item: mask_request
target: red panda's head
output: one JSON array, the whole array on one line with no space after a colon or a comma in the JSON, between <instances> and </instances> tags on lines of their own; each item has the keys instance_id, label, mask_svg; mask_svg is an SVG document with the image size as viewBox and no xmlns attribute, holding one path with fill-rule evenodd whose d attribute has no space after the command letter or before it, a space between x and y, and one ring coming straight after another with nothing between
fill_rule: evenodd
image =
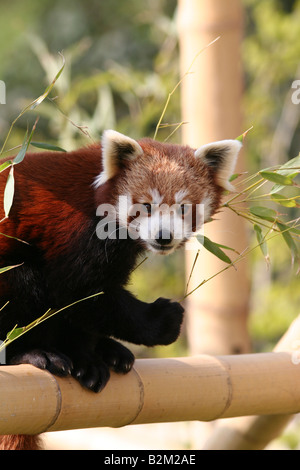
<instances>
[{"instance_id":1,"label":"red panda's head","mask_svg":"<svg viewBox=\"0 0 300 470\"><path fill-rule=\"evenodd\" d=\"M98 193L98 215L106 217L105 223L99 224L100 237L107 236L129 236L138 240L145 248L161 254L171 253L198 232L201 228L219 208L222 194L224 189L232 191L234 189L228 181L233 172L241 144L238 140L225 140L204 145L196 150L189 147L158 142L151 139L143 139L136 141L115 131L109 130L104 132L102 142L102 171L94 183ZM107 230L111 218L116 218L115 223L111 222L112 231ZM104 200L111 204L103 204L103 194L110 196ZM108 216L109 207L114 207ZM106 226L106 232L102 231Z\"/></svg>"}]
</instances>

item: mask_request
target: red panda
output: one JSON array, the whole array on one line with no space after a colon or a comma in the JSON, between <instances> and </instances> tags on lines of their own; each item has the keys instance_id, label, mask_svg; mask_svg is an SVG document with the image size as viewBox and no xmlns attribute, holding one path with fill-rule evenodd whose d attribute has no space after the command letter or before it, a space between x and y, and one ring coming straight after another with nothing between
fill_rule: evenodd
<instances>
[{"instance_id":1,"label":"red panda","mask_svg":"<svg viewBox=\"0 0 300 470\"><path fill-rule=\"evenodd\" d=\"M28 153L23 162L15 166L15 193L10 215L1 223L0 248L0 267L20 265L0 275L0 308L10 301L0 312L0 339L4 340L7 334L15 325L24 326L44 314L49 308L57 309L89 296L100 293L88 300L74 305L34 328L7 347L6 362L10 364L29 363L60 376L72 375L85 387L96 392L100 391L109 379L111 369L119 373L126 373L132 368L134 356L118 339L149 346L170 344L176 340L180 332L184 310L179 303L161 297L152 303L141 302L124 288L140 256L147 250L160 254L169 254L190 239L219 208L223 189L232 189L229 182L241 145L237 140L226 140L205 145L196 150L186 146L162 143L146 138L137 141L112 130L104 131L101 144L70 152L52 152ZM26 437L9 439L6 435L1 447L27 448ZM3 195L8 170L0 173L0 207L3 208ZM33 437L28 436L29 446L34 449Z\"/></svg>"}]
</instances>

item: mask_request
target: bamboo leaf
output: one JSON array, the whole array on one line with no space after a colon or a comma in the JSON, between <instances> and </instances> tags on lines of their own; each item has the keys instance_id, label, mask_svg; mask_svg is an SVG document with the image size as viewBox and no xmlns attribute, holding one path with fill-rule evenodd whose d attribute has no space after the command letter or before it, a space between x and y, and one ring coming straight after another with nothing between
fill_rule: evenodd
<instances>
[{"instance_id":1,"label":"bamboo leaf","mask_svg":"<svg viewBox=\"0 0 300 470\"><path fill-rule=\"evenodd\" d=\"M291 252L292 259L293 265L296 259L299 263L300 261L300 255L299 250L295 242L290 233L290 228L286 225L282 223L277 222L277 225L285 241ZM297 271L299 272L300 267Z\"/></svg>"},{"instance_id":2,"label":"bamboo leaf","mask_svg":"<svg viewBox=\"0 0 300 470\"><path fill-rule=\"evenodd\" d=\"M13 161L13 163L14 165L22 162L24 158L30 144L32 138L35 131L38 120L38 118L37 118L32 128L30 135L28 137L28 132L26 132L23 142L22 146L19 152Z\"/></svg>"},{"instance_id":3,"label":"bamboo leaf","mask_svg":"<svg viewBox=\"0 0 300 470\"><path fill-rule=\"evenodd\" d=\"M235 249L231 247L221 244L214 242L219 248L229 250L234 252L239 255L240 253Z\"/></svg>"},{"instance_id":4,"label":"bamboo leaf","mask_svg":"<svg viewBox=\"0 0 300 470\"><path fill-rule=\"evenodd\" d=\"M14 194L14 189L15 185L14 178L14 170L13 166L12 166L9 173L6 184L4 192L4 209L5 217L8 217L10 212L11 207L13 202Z\"/></svg>"},{"instance_id":5,"label":"bamboo leaf","mask_svg":"<svg viewBox=\"0 0 300 470\"><path fill-rule=\"evenodd\" d=\"M10 160L7 161L0 165L0 172L4 171L7 168L12 165L12 161Z\"/></svg>"},{"instance_id":6,"label":"bamboo leaf","mask_svg":"<svg viewBox=\"0 0 300 470\"><path fill-rule=\"evenodd\" d=\"M0 268L0 274L12 269L13 269L17 267L21 265L13 265L11 266L7 266L3 268Z\"/></svg>"},{"instance_id":7,"label":"bamboo leaf","mask_svg":"<svg viewBox=\"0 0 300 470\"><path fill-rule=\"evenodd\" d=\"M277 213L275 210L264 207L258 206L252 206L254 207L250 207L250 212L255 216L261 219L266 220L271 222L275 222L277 218Z\"/></svg>"},{"instance_id":8,"label":"bamboo leaf","mask_svg":"<svg viewBox=\"0 0 300 470\"><path fill-rule=\"evenodd\" d=\"M12 341L19 337L23 332L24 331L24 327L20 327L18 328L14 327L11 331L7 333L6 340L8 341Z\"/></svg>"},{"instance_id":9,"label":"bamboo leaf","mask_svg":"<svg viewBox=\"0 0 300 470\"><path fill-rule=\"evenodd\" d=\"M47 143L41 142L31 142L31 145L37 148L39 148L54 151L66 152L66 150L58 146Z\"/></svg>"},{"instance_id":10,"label":"bamboo leaf","mask_svg":"<svg viewBox=\"0 0 300 470\"><path fill-rule=\"evenodd\" d=\"M257 240L259 244L261 250L267 262L268 265L269 263L269 256L267 243L263 234L262 231L261 227L256 224L255 223L253 227L256 233Z\"/></svg>"},{"instance_id":11,"label":"bamboo leaf","mask_svg":"<svg viewBox=\"0 0 300 470\"><path fill-rule=\"evenodd\" d=\"M298 173L299 173L300 163L300 153L298 156L292 159L288 160L285 164L281 165L278 171L281 174L286 175L293 174L295 169L298 169Z\"/></svg>"},{"instance_id":12,"label":"bamboo leaf","mask_svg":"<svg viewBox=\"0 0 300 470\"><path fill-rule=\"evenodd\" d=\"M13 164L17 164L21 162L24 158L28 147L27 143L28 139L28 132L27 130L23 140L22 146L20 150L16 156L13 161Z\"/></svg>"},{"instance_id":13,"label":"bamboo leaf","mask_svg":"<svg viewBox=\"0 0 300 470\"><path fill-rule=\"evenodd\" d=\"M220 245L212 241L208 238L204 236L201 235L196 238L203 244L203 245L205 249L206 249L213 254L223 261L229 264L233 263L232 262L231 260L224 252L224 251L219 247L223 245Z\"/></svg>"},{"instance_id":14,"label":"bamboo leaf","mask_svg":"<svg viewBox=\"0 0 300 470\"><path fill-rule=\"evenodd\" d=\"M296 173L292 174L288 176L282 175L282 174L270 171L259 171L260 175L265 179L269 181L273 182L282 186L290 186L294 184L292 179L298 174Z\"/></svg>"},{"instance_id":15,"label":"bamboo leaf","mask_svg":"<svg viewBox=\"0 0 300 470\"><path fill-rule=\"evenodd\" d=\"M230 176L232 177L229 178L229 182L231 182L238 178L241 174L240 173L236 173Z\"/></svg>"},{"instance_id":16,"label":"bamboo leaf","mask_svg":"<svg viewBox=\"0 0 300 470\"><path fill-rule=\"evenodd\" d=\"M286 198L284 195L280 194L276 194L274 193L270 195L273 201L285 207L297 207L298 205L295 199L293 198Z\"/></svg>"},{"instance_id":17,"label":"bamboo leaf","mask_svg":"<svg viewBox=\"0 0 300 470\"><path fill-rule=\"evenodd\" d=\"M65 65L65 61L64 56L61 54L63 60L63 64L60 70L59 70L51 84L47 87L43 94L28 105L21 111L19 115L15 118L10 127L7 135L0 151L0 155L2 154L6 146L8 140L13 128L18 120L29 110L33 109L37 106L48 96L52 89L55 83L61 74L63 70Z\"/></svg>"},{"instance_id":18,"label":"bamboo leaf","mask_svg":"<svg viewBox=\"0 0 300 470\"><path fill-rule=\"evenodd\" d=\"M278 173L282 175L290 177L292 180L298 173L299 175L300 161L300 153L298 156L290 160L284 164L278 169ZM284 188L285 187L279 184L275 184L271 190L271 194L273 194L279 192L280 190Z\"/></svg>"},{"instance_id":19,"label":"bamboo leaf","mask_svg":"<svg viewBox=\"0 0 300 470\"><path fill-rule=\"evenodd\" d=\"M248 129L242 134L235 139L236 140L241 141L239 142L243 143L246 137L249 132L249 131L253 129L253 126L252 126Z\"/></svg>"},{"instance_id":20,"label":"bamboo leaf","mask_svg":"<svg viewBox=\"0 0 300 470\"><path fill-rule=\"evenodd\" d=\"M287 227L289 228L289 232L294 233L297 235L300 235L300 230L295 227L291 226L292 227Z\"/></svg>"},{"instance_id":21,"label":"bamboo leaf","mask_svg":"<svg viewBox=\"0 0 300 470\"><path fill-rule=\"evenodd\" d=\"M79 303L98 296L103 294L103 291L97 293L81 299L74 302L64 307L60 308L56 310L48 309L43 315L27 325L19 328L17 328L17 325L8 333L6 339L2 345L0 343L0 350L12 342L19 337L23 335L42 322L63 311Z\"/></svg>"}]
</instances>

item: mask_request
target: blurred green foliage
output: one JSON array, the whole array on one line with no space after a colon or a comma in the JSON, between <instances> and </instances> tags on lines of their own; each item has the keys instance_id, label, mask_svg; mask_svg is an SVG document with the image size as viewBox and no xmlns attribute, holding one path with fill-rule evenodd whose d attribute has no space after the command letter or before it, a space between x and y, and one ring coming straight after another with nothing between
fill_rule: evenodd
<instances>
[{"instance_id":1,"label":"blurred green foliage","mask_svg":"<svg viewBox=\"0 0 300 470\"><path fill-rule=\"evenodd\" d=\"M280 118L283 112L285 100L291 109L295 106L291 102L290 98L292 82L300 77L300 0L277 0L271 2L267 0L244 0L245 10L245 37L242 44L245 75L245 93L244 110L246 125L253 125L254 129L248 142L251 158L249 162L254 168L281 163L298 155L300 147L300 131L298 122L284 151L279 155L275 154L275 150L272 146L275 133L280 123Z\"/></svg>"},{"instance_id":2,"label":"blurred green foliage","mask_svg":"<svg viewBox=\"0 0 300 470\"><path fill-rule=\"evenodd\" d=\"M36 116L41 117L33 140L52 143L69 150L98 139L105 128L114 128L135 138L153 135L168 95L179 80L178 59L178 42L176 26L176 0L129 0L121 2L117 0L64 0L45 0L41 2L34 0L2 0L0 22L0 79L5 81L7 90L6 105L1 107L0 120L0 140L4 141L11 123L24 106L40 95L52 80L63 62L58 52L64 53L66 66L49 99L18 121L8 142L7 149L20 145L27 127L31 128ZM248 167L251 173L265 167L283 163L299 154L300 144L299 118L295 117L285 134L290 138L280 149L275 138L284 123L283 110L292 110L289 97L293 80L300 78L300 0L242 0L245 7L245 36L242 43L243 60L245 73L244 128L255 126L247 138ZM250 324L255 346L259 349L269 348L285 330L291 320L298 312L299 294L290 264L289 251L275 241L270 251L271 265L270 270L263 264L261 255L258 250L251 259L253 276L252 309ZM145 262L134 274L133 289L144 299L152 300L158 296L181 298L185 287L183 251L169 258L154 258ZM164 122L174 123L181 122L179 88L170 101ZM158 139L163 140L169 136L172 128L159 130ZM284 208L290 218L297 217L297 210ZM180 143L180 130L171 139Z\"/></svg>"},{"instance_id":3,"label":"blurred green foliage","mask_svg":"<svg viewBox=\"0 0 300 470\"><path fill-rule=\"evenodd\" d=\"M292 82L300 77L300 0L294 0L244 0L245 10L245 37L242 44L243 61L245 73L245 84L244 107L245 128L254 126L247 140L248 169L250 173L266 167L283 164L300 153L300 107L291 102ZM292 319L300 312L300 304L299 277L295 277L295 271L292 267L288 251L280 239L275 239L270 247L270 267L263 263L259 251L252 258L252 266L253 280L251 314L249 322L250 331L253 338L255 350L270 350L290 324ZM282 208L282 212L291 219L299 217L299 208L292 209Z\"/></svg>"},{"instance_id":4,"label":"blurred green foliage","mask_svg":"<svg viewBox=\"0 0 300 470\"><path fill-rule=\"evenodd\" d=\"M25 101L34 99L52 79L61 64L60 50L67 60L65 70L56 87L57 98L44 104L36 111L41 117L38 128L38 135L41 140L57 143L68 150L88 141L70 121L79 126L87 126L92 139L98 139L104 129L112 127L135 138L153 134L168 93L178 80L177 42L174 15L176 0L152 0L142 2L135 0L125 2L88 0L84 2L76 0L56 1L17 0L13 3L4 0L1 5L0 34L1 45L0 60L0 75L7 85L7 105L1 114L0 131L2 137ZM173 122L179 119L178 99L172 102L167 114ZM26 127L28 116L17 125L11 147L17 145L19 137L17 129Z\"/></svg>"}]
</instances>

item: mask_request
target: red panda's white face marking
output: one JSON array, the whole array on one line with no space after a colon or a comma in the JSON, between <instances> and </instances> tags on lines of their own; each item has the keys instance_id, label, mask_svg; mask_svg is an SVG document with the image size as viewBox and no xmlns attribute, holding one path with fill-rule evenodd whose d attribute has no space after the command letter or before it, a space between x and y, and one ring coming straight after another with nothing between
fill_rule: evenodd
<instances>
[{"instance_id":1,"label":"red panda's white face marking","mask_svg":"<svg viewBox=\"0 0 300 470\"><path fill-rule=\"evenodd\" d=\"M158 189L151 189L150 187L149 192L149 193L152 198L152 204L161 204L163 201L163 197L160 193Z\"/></svg>"},{"instance_id":2,"label":"red panda's white face marking","mask_svg":"<svg viewBox=\"0 0 300 470\"><path fill-rule=\"evenodd\" d=\"M209 220L219 207L223 188L231 191L234 187L227 181L233 172L238 153L242 144L235 140L226 140L205 145L196 150L186 146L159 143L150 139L143 139L138 142L114 131L106 131L103 136L102 147L103 171L96 179L95 186L101 194L104 183L111 199L115 220L115 236L122 226L128 236L140 241L146 249L163 254L170 253L182 245L200 230L204 223Z\"/></svg>"},{"instance_id":3,"label":"red panda's white face marking","mask_svg":"<svg viewBox=\"0 0 300 470\"><path fill-rule=\"evenodd\" d=\"M192 202L187 197L188 190L181 190L175 193L174 197L175 201L171 206L164 201L164 195L161 195L158 189L149 189L148 195L138 199L137 203L131 205L129 212L130 220L128 224L129 233L136 232L139 234L139 238L143 241L147 248L157 253L164 254L168 254L175 250L185 241L191 237L193 224ZM197 226L201 226L204 222L203 211L200 205L197 209Z\"/></svg>"}]
</instances>

